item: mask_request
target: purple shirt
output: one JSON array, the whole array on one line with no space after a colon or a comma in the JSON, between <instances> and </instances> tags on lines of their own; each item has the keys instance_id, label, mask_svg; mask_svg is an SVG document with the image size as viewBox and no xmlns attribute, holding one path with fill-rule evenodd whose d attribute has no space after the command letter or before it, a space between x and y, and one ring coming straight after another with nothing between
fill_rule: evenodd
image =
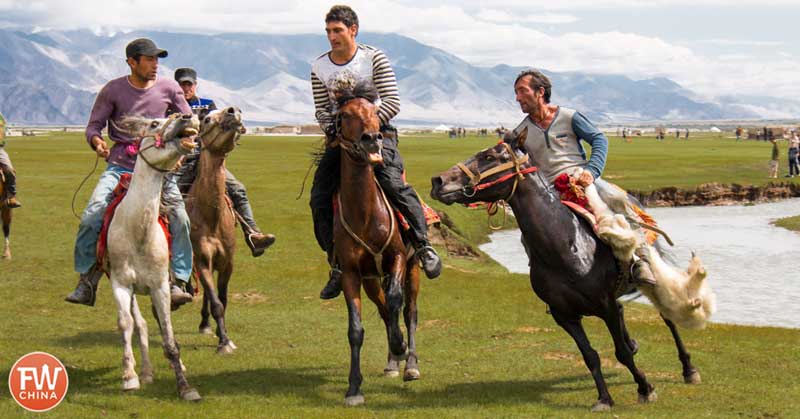
<instances>
[{"instance_id":1,"label":"purple shirt","mask_svg":"<svg viewBox=\"0 0 800 419\"><path fill-rule=\"evenodd\" d=\"M137 88L130 84L127 76L122 76L107 83L97 95L86 130L86 141L92 146L91 139L95 136L102 137L101 132L108 124L108 136L114 143L106 162L132 170L137 156L128 154L125 149L127 145L136 139L116 129L115 124L119 124L125 116L139 116L147 118L164 118L168 113L179 112L185 114L191 114L192 110L185 99L182 90L177 82L168 78L158 78L152 87L145 89Z\"/></svg>"}]
</instances>

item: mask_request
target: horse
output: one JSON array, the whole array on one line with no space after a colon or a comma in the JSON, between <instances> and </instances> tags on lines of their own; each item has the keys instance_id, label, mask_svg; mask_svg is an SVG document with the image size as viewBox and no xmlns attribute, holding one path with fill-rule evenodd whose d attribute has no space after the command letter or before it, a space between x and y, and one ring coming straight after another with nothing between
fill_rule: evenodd
<instances>
[{"instance_id":1,"label":"horse","mask_svg":"<svg viewBox=\"0 0 800 419\"><path fill-rule=\"evenodd\" d=\"M201 151L198 164L198 174L190 190L186 200L187 211L191 221L191 234L195 271L199 277L203 288L203 303L199 328L201 333L210 334L209 317L209 308L217 324L216 334L219 339L217 354L230 354L237 348L227 335L224 318L227 305L227 294L228 284L232 274L235 250L235 216L227 197L225 183L225 158L235 147L237 139L244 130L240 109L230 107L224 110L215 111L205 117L201 124ZM214 286L214 271L217 271L217 290Z\"/></svg>"},{"instance_id":2,"label":"horse","mask_svg":"<svg viewBox=\"0 0 800 419\"><path fill-rule=\"evenodd\" d=\"M591 410L601 411L610 409L614 403L602 374L600 359L596 351L592 348L581 323L581 318L588 315L601 317L613 338L617 360L628 368L637 384L638 402L643 403L655 401L657 396L654 388L634 363L634 355L638 350L638 343L630 338L624 322L623 307L617 300L620 295L631 290L620 286L620 269L610 247L599 240L586 220L578 216L561 203L561 199L529 160L529 156L521 151L527 134L525 129L511 144L503 143L479 152L467 160L432 178L431 196L446 204L504 200L510 204L520 228L530 259L530 281L533 291L549 306L549 310L555 321L574 339L595 382L599 397ZM662 318L670 330L675 341L682 366L684 380L688 385L701 382L700 374L693 365L673 322L662 314Z\"/></svg>"},{"instance_id":3,"label":"horse","mask_svg":"<svg viewBox=\"0 0 800 419\"><path fill-rule=\"evenodd\" d=\"M158 222L161 191L165 176L176 164L179 158L193 149L194 143L185 139L178 143L179 138L197 134L197 121L190 115L175 114L166 119L148 119L132 117L124 119L120 126L124 131L139 137L136 163L127 193L117 207L108 230L107 261L106 270L111 281L113 294L118 307L118 325L123 337L123 389L127 391L140 389L140 382L135 370L135 361L131 346L134 325L138 331L142 362L141 377L143 383L151 383L154 377L148 353L149 349L147 326L139 308L134 292L150 294L154 313L160 326L165 354L175 372L179 395L184 400L197 401L201 398L198 392L190 386L185 376L185 368L181 360L179 348L174 336L170 314L169 254L166 234Z\"/></svg>"},{"instance_id":4,"label":"horse","mask_svg":"<svg viewBox=\"0 0 800 419\"><path fill-rule=\"evenodd\" d=\"M361 286L375 304L386 327L389 351L384 376L399 377L399 364L405 359L404 381L420 379L416 349L417 305L416 301L419 291L419 263L412 250L404 243L394 211L374 176L373 165L382 164L382 138L375 100L378 94L371 84L363 83L338 92L340 105L337 117L338 145L341 149L340 174L337 202L337 214L334 220L334 254L342 270L342 286L348 312L348 337L351 355L348 390L345 396L345 405L352 406L363 404L365 400L360 388L362 381L360 365L360 353L365 333L361 320ZM399 325L399 314L402 307L408 338L407 346Z\"/></svg>"},{"instance_id":5,"label":"horse","mask_svg":"<svg viewBox=\"0 0 800 419\"><path fill-rule=\"evenodd\" d=\"M5 180L2 171L0 171L0 218L2 221L2 226L4 238L4 247L2 255L2 260L9 260L12 258L9 239L11 222L12 220L12 210L5 203L5 191L4 182Z\"/></svg>"}]
</instances>

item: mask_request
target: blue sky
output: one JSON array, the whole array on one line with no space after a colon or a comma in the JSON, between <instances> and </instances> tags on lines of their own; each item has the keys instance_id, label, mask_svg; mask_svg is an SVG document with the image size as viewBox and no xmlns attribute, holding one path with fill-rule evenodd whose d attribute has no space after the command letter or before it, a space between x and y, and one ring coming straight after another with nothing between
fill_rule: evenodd
<instances>
[{"instance_id":1,"label":"blue sky","mask_svg":"<svg viewBox=\"0 0 800 419\"><path fill-rule=\"evenodd\" d=\"M655 0L651 1L631 0L493 0L413 1L359 0L348 2L360 15L362 30L399 33L455 54L471 63L481 65L509 64L537 67L555 71L574 71L623 74L635 78L665 76L705 96L733 95L767 95L791 98L800 96L800 10L799 0ZM214 32L323 33L323 15L334 2L314 0L300 2L243 0L233 3L199 0L112 0L71 2L32 0L0 0L0 27L71 29L86 28L107 33L121 30L154 29L189 32Z\"/></svg>"}]
</instances>

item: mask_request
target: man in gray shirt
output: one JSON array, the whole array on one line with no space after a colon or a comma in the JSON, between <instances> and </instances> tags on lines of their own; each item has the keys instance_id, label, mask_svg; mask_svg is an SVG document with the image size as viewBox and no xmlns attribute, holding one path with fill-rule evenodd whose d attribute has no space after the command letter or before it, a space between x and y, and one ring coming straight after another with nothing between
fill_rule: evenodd
<instances>
[{"instance_id":1,"label":"man in gray shirt","mask_svg":"<svg viewBox=\"0 0 800 419\"><path fill-rule=\"evenodd\" d=\"M136 140L117 127L125 116L139 116L149 118L164 118L169 110L187 114L192 113L177 82L168 78L157 78L158 59L167 57L167 51L160 49L149 39L136 39L126 46L127 61L132 74L112 80L105 85L97 95L86 131L86 141L99 157L105 158L108 164L106 170L102 174L82 215L74 250L75 269L80 275L77 287L65 300L72 303L94 306L97 286L102 274L96 263L96 245L103 222L103 218L112 193L123 173L132 173L137 155L128 151L128 147ZM192 268L192 251L189 233L189 219L176 183L168 179L163 186L162 199L169 209L168 215L172 239L171 258L171 276L185 283L189 280ZM193 297L173 282L171 293L173 305L179 305L191 301ZM115 142L110 150L100 132L107 127L109 139Z\"/></svg>"}]
</instances>

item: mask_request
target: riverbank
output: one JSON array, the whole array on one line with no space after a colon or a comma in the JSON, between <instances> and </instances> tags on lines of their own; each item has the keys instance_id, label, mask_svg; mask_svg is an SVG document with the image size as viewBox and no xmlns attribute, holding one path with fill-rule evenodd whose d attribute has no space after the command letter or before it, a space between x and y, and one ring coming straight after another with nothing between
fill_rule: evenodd
<instances>
[{"instance_id":1,"label":"riverbank","mask_svg":"<svg viewBox=\"0 0 800 419\"><path fill-rule=\"evenodd\" d=\"M694 188L684 189L673 187L664 187L651 191L640 191L632 190L628 191L647 207L655 207L706 206L767 203L790 198L800 197L800 184L792 182L771 182L764 185L751 185L708 183L700 185Z\"/></svg>"},{"instance_id":2,"label":"riverbank","mask_svg":"<svg viewBox=\"0 0 800 419\"><path fill-rule=\"evenodd\" d=\"M72 268L72 248L77 222L68 208L75 188L93 165L94 157L80 134L60 134L45 138L11 138L7 147L19 174L20 197L25 206L16 211L10 239L15 259L0 263L0 296L6 309L0 321L0 369L5 375L16 358L31 351L46 351L59 357L68 369L71 384L65 401L47 415L53 417L322 417L345 418L376 417L594 417L587 411L597 396L593 382L572 340L554 322L541 301L532 293L526 275L512 274L481 252L473 258L450 255L441 247L445 268L440 281L421 280L418 342L422 380L408 383L381 377L386 357L386 334L373 304L364 300L365 344L361 354L366 405L352 410L344 407L348 368L347 311L341 298L322 302L317 296L327 276L327 264L314 239L307 194L296 200L315 140L306 138L245 136L226 165L247 187L257 219L263 230L276 234L277 242L262 258L252 258L239 237L227 317L228 331L240 350L227 358L214 354L215 338L197 333L200 303L191 304L174 313L174 325L189 379L205 398L199 405L179 402L173 376L159 348L160 340L145 297L140 300L151 330L151 357L155 366L155 382L132 394L120 391L121 355L115 308L107 279L101 281L96 308L64 304L63 299L78 279ZM704 331L681 331L704 382L696 386L684 385L671 336L652 307L636 304L625 307L628 329L641 346L635 361L659 391L657 403L637 405L634 382L627 370L615 361L613 344L602 322L590 317L584 323L594 348L598 351L615 404L612 413L625 418L718 417L793 417L797 408L794 391L800 367L796 357L800 331L771 327L748 327L712 324ZM409 180L424 198L428 195L430 176L494 143L496 139L471 137L461 140L408 136L399 144L407 165ZM483 212L426 200L438 210L447 213L460 239L472 245L485 242L490 232ZM0 386L0 417L19 417L24 413ZM638 149L614 143L611 166ZM97 178L97 171L77 197L79 210L86 201ZM675 152L661 158L675 169L682 148L676 144ZM612 170L608 173L638 177L642 171L634 167L629 171ZM678 183L675 174L663 186Z\"/></svg>"}]
</instances>

